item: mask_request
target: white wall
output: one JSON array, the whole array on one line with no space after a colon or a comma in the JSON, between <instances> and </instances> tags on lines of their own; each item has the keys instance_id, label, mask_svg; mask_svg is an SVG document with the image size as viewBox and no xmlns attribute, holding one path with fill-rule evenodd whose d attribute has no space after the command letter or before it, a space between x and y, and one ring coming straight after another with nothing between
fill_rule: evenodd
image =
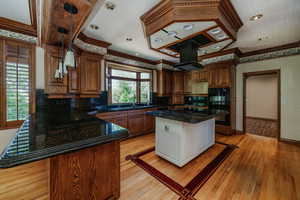
<instances>
[{"instance_id":1,"label":"white wall","mask_svg":"<svg viewBox=\"0 0 300 200\"><path fill-rule=\"evenodd\" d=\"M300 87L300 55L293 56L285 57L280 58L241 64L237 65L237 72L236 76L237 82L236 93L236 104L237 102L236 117L237 117L236 122L237 130L242 131L243 127L243 73L248 72L261 71L277 69L281 69L281 133L281 137L287 139L296 140L300 140L300 125L299 127L300 119Z\"/></svg>"},{"instance_id":2,"label":"white wall","mask_svg":"<svg viewBox=\"0 0 300 200\"><path fill-rule=\"evenodd\" d=\"M278 94L278 86L277 75L258 75L256 76L252 76L246 79L246 117L256 117L261 118L272 119L277 120L278 114L277 110L278 108L277 100Z\"/></svg>"},{"instance_id":3,"label":"white wall","mask_svg":"<svg viewBox=\"0 0 300 200\"><path fill-rule=\"evenodd\" d=\"M44 72L44 49L40 47L36 47L36 88L39 89L43 89L45 88L45 84L44 77L45 77Z\"/></svg>"}]
</instances>

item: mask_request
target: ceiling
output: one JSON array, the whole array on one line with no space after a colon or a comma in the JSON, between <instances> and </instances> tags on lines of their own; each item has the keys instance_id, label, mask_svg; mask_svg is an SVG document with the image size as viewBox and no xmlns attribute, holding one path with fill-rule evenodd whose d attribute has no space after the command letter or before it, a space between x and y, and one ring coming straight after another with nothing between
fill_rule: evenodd
<instances>
[{"instance_id":1,"label":"ceiling","mask_svg":"<svg viewBox=\"0 0 300 200\"><path fill-rule=\"evenodd\" d=\"M1 0L0 3L0 17L2 17L10 19L24 24L31 25L30 11L29 6L29 0Z\"/></svg>"},{"instance_id":2,"label":"ceiling","mask_svg":"<svg viewBox=\"0 0 300 200\"><path fill-rule=\"evenodd\" d=\"M266 1L260 0L253 0L249 1L245 0L230 0L233 4L244 24L238 32L237 41L232 45L228 48L239 47L242 52L247 52L277 46L299 41L300 39L300 0L270 0ZM263 18L259 20L255 21L250 21L249 18L257 14L263 14ZM259 37L263 39L259 42Z\"/></svg>"},{"instance_id":3,"label":"ceiling","mask_svg":"<svg viewBox=\"0 0 300 200\"><path fill-rule=\"evenodd\" d=\"M295 42L300 40L300 0L268 0L270 1L254 0L249 1L241 0L231 0L242 20L244 25L239 31L237 41L227 48L239 47L243 53L244 52L267 48ZM113 11L107 10L105 6L101 7L96 15L89 23L99 25L99 30L91 30L88 25L84 32L85 34L93 38L103 40L114 44L109 48L122 52L153 60L164 59L172 61L176 61L176 59L156 52L149 49L140 19L141 16L161 0L108 0L117 6ZM250 21L249 18L257 14L264 14L262 19L255 21ZM126 38L133 38L132 42L126 41ZM261 42L258 38L262 38Z\"/></svg>"}]
</instances>

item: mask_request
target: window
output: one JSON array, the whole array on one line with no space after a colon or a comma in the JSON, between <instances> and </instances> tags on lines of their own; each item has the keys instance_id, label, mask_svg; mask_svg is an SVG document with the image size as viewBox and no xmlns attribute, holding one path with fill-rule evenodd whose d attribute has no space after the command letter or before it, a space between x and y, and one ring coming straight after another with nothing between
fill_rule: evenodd
<instances>
[{"instance_id":1,"label":"window","mask_svg":"<svg viewBox=\"0 0 300 200\"><path fill-rule=\"evenodd\" d=\"M31 111L33 106L30 104L33 92L33 83L32 79L33 67L33 59L34 47L31 45L22 43L7 41L0 41L2 46L4 44L4 51L2 57L4 57L3 65L0 70L2 75L1 76L1 82L4 86L1 91L1 95L3 98L1 102L1 121L0 127L4 128L9 127L16 127L20 125L28 116Z\"/></svg>"},{"instance_id":2,"label":"window","mask_svg":"<svg viewBox=\"0 0 300 200\"><path fill-rule=\"evenodd\" d=\"M126 69L120 69L119 67L115 67L110 65L107 69L107 79L109 95L111 104L115 104L138 103L150 103L151 83L151 70L145 70L145 71L134 68Z\"/></svg>"}]
</instances>

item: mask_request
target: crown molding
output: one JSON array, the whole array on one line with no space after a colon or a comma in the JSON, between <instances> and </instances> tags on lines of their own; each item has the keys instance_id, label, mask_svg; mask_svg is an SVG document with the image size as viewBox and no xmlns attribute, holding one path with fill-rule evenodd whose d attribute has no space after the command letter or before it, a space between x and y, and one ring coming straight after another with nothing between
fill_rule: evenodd
<instances>
[{"instance_id":1,"label":"crown molding","mask_svg":"<svg viewBox=\"0 0 300 200\"><path fill-rule=\"evenodd\" d=\"M104 47L104 48L108 48L110 45L111 47L111 43L110 43L103 41L91 38L87 36L82 32L78 35L78 39L82 40L83 42L97 46Z\"/></svg>"},{"instance_id":2,"label":"crown molding","mask_svg":"<svg viewBox=\"0 0 300 200\"><path fill-rule=\"evenodd\" d=\"M156 60L156 64L164 64L171 65L172 66L176 64L175 62L170 61L162 59L157 61Z\"/></svg>"},{"instance_id":3,"label":"crown molding","mask_svg":"<svg viewBox=\"0 0 300 200\"><path fill-rule=\"evenodd\" d=\"M24 24L16 21L1 17L0 18L0 29L2 29L22 34L36 37L37 35L37 33L36 28L35 28L31 25Z\"/></svg>"},{"instance_id":4,"label":"crown molding","mask_svg":"<svg viewBox=\"0 0 300 200\"><path fill-rule=\"evenodd\" d=\"M222 56L229 54L234 54L238 56L239 57L241 57L242 53L239 48L231 48L233 49L229 49L213 53L204 55L203 56L199 56L198 59L201 60L217 57Z\"/></svg>"},{"instance_id":5,"label":"crown molding","mask_svg":"<svg viewBox=\"0 0 300 200\"><path fill-rule=\"evenodd\" d=\"M156 65L157 63L158 62L154 61L143 58L131 55L117 51L109 49L108 48L108 52L106 52L110 55L111 55L124 58L137 61L139 62L148 63L146 64Z\"/></svg>"},{"instance_id":6,"label":"crown molding","mask_svg":"<svg viewBox=\"0 0 300 200\"><path fill-rule=\"evenodd\" d=\"M296 42L283 45L273 47L259 50L253 51L242 53L241 57L246 57L253 56L261 54L269 53L277 51L279 51L287 49L300 47L300 41Z\"/></svg>"}]
</instances>

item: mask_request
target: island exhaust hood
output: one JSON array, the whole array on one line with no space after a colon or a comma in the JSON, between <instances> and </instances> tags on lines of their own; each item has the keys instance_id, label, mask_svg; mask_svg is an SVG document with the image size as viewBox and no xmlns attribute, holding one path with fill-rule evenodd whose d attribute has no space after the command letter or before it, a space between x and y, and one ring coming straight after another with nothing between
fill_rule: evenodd
<instances>
[{"instance_id":1,"label":"island exhaust hood","mask_svg":"<svg viewBox=\"0 0 300 200\"><path fill-rule=\"evenodd\" d=\"M195 42L193 40L189 40L184 42L179 45L177 50L180 54L180 62L179 64L175 64L174 67L181 70L188 71L195 70L203 68L203 66L202 65L198 63L198 51L199 45Z\"/></svg>"},{"instance_id":2,"label":"island exhaust hood","mask_svg":"<svg viewBox=\"0 0 300 200\"><path fill-rule=\"evenodd\" d=\"M171 46L169 48L179 53L180 55L180 63L173 66L177 69L188 71L200 69L204 68L203 67L198 61L198 52L199 46L205 45L211 42L211 40L203 35L199 35L195 37L181 42Z\"/></svg>"}]
</instances>

